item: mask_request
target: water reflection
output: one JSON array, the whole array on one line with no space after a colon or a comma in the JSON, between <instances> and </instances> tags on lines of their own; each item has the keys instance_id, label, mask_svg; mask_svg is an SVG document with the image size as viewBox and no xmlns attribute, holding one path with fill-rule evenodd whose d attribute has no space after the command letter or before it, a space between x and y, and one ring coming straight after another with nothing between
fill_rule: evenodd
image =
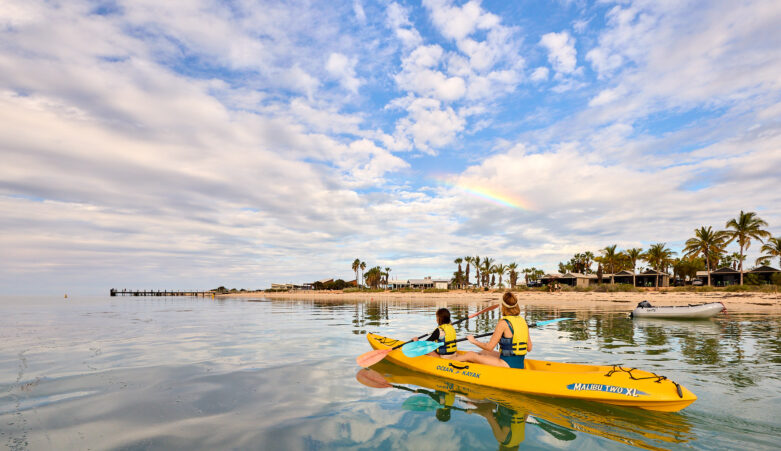
<instances>
[{"instance_id":1,"label":"water reflection","mask_svg":"<svg viewBox=\"0 0 781 451\"><path fill-rule=\"evenodd\" d=\"M495 449L521 441L519 447L589 449L640 447L718 449L777 449L781 432L777 419L781 414L781 316L737 313L707 321L629 320L619 308L569 308L525 306L523 313L530 323L565 316L572 320L532 330L535 358L554 361L580 361L604 364L621 363L667 375L698 394L698 401L676 415L590 403L521 395L433 379L380 367L386 390L368 388L354 380L356 356L369 350L364 334L371 331L408 338L435 329L435 309L447 305L457 320L492 304L481 301L455 305L444 299L435 305L397 300L375 302L245 299L128 298L54 299L35 301L12 299L0 305L0 446L12 449L422 449ZM500 314L496 310L457 325L459 336L493 330Z\"/></svg>"},{"instance_id":2,"label":"water reflection","mask_svg":"<svg viewBox=\"0 0 781 451\"><path fill-rule=\"evenodd\" d=\"M392 388L413 393L397 407L403 410L430 412L441 422L450 421L453 415L472 415L482 417L496 439L498 450L517 450L525 439L529 425L549 437L544 442L559 447L578 438L579 434L604 438L637 447L649 449L668 448L672 445L686 443L694 438L689 422L679 414L620 408L570 400L543 398L470 384L440 379L414 372L387 362L381 362L369 369L360 370L355 378L363 384L377 389Z\"/></svg>"}]
</instances>

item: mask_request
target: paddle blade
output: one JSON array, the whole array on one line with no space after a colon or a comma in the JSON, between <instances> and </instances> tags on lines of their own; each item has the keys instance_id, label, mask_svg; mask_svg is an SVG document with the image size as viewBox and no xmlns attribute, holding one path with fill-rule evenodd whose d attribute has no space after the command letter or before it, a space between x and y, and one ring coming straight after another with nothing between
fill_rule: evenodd
<instances>
[{"instance_id":1,"label":"paddle blade","mask_svg":"<svg viewBox=\"0 0 781 451\"><path fill-rule=\"evenodd\" d=\"M380 373L369 369L360 369L356 375L357 380L364 385L374 388L390 388L391 386Z\"/></svg>"},{"instance_id":2,"label":"paddle blade","mask_svg":"<svg viewBox=\"0 0 781 451\"><path fill-rule=\"evenodd\" d=\"M432 411L436 410L442 406L428 396L424 395L413 395L408 398L402 403L402 409L412 411Z\"/></svg>"},{"instance_id":3,"label":"paddle blade","mask_svg":"<svg viewBox=\"0 0 781 451\"><path fill-rule=\"evenodd\" d=\"M357 364L362 367L365 368L369 367L379 362L385 358L392 350L393 349L386 349L369 351L357 357L356 360Z\"/></svg>"},{"instance_id":4,"label":"paddle blade","mask_svg":"<svg viewBox=\"0 0 781 451\"><path fill-rule=\"evenodd\" d=\"M535 327L536 325L537 327L549 324L573 319L574 318L557 318L550 320L542 321L535 323Z\"/></svg>"},{"instance_id":5,"label":"paddle blade","mask_svg":"<svg viewBox=\"0 0 781 451\"><path fill-rule=\"evenodd\" d=\"M423 341L416 341L409 343L405 344L401 349L403 354L408 357L415 357L422 356L439 348L441 344L437 342Z\"/></svg>"},{"instance_id":6,"label":"paddle blade","mask_svg":"<svg viewBox=\"0 0 781 451\"><path fill-rule=\"evenodd\" d=\"M487 312L495 309L499 307L499 304L495 304L468 316L468 318L473 318Z\"/></svg>"}]
</instances>

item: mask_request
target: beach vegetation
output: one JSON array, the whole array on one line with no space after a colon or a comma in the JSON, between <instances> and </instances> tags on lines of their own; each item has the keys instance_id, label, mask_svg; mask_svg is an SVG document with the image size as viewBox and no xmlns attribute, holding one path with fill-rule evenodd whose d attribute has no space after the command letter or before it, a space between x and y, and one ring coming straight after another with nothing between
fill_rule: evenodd
<instances>
[{"instance_id":1,"label":"beach vegetation","mask_svg":"<svg viewBox=\"0 0 781 451\"><path fill-rule=\"evenodd\" d=\"M743 269L744 251L750 247L751 240L754 239L762 242L764 238L768 238L772 235L763 228L768 226L768 223L757 216L756 212L745 212L741 210L737 218L733 218L726 223L727 230L724 233L728 239L727 244L733 241L737 241L739 248L739 259L738 263L740 274L740 284L743 285Z\"/></svg>"},{"instance_id":2,"label":"beach vegetation","mask_svg":"<svg viewBox=\"0 0 781 451\"><path fill-rule=\"evenodd\" d=\"M777 237L772 237L768 239L766 243L761 247L761 251L765 254L760 259L764 258L770 260L774 258L779 258L779 267L781 267L781 236Z\"/></svg>"},{"instance_id":3,"label":"beach vegetation","mask_svg":"<svg viewBox=\"0 0 781 451\"><path fill-rule=\"evenodd\" d=\"M625 254L629 260L631 264L631 270L633 274L633 285L636 286L636 270L637 262L642 259L643 253L643 248L630 248L625 251Z\"/></svg>"},{"instance_id":4,"label":"beach vegetation","mask_svg":"<svg viewBox=\"0 0 781 451\"><path fill-rule=\"evenodd\" d=\"M500 289L503 288L503 277L507 272L507 266L503 264L497 264L492 267L494 274L498 276L498 286Z\"/></svg>"},{"instance_id":5,"label":"beach vegetation","mask_svg":"<svg viewBox=\"0 0 781 451\"><path fill-rule=\"evenodd\" d=\"M354 261L353 260L352 267L353 272L354 270L356 283L359 279L358 274L359 268L360 270L361 261L358 257Z\"/></svg>"},{"instance_id":6,"label":"beach vegetation","mask_svg":"<svg viewBox=\"0 0 781 451\"><path fill-rule=\"evenodd\" d=\"M510 289L514 289L517 284L518 274L518 263L512 262L507 265L507 269L510 285Z\"/></svg>"},{"instance_id":7,"label":"beach vegetation","mask_svg":"<svg viewBox=\"0 0 781 451\"><path fill-rule=\"evenodd\" d=\"M666 243L657 243L650 246L648 251L644 255L643 259L648 262L652 269L658 272L657 273L655 279L655 288L658 289L659 283L659 272L667 272L667 268L673 264L672 256L676 253L666 247Z\"/></svg>"},{"instance_id":8,"label":"beach vegetation","mask_svg":"<svg viewBox=\"0 0 781 451\"><path fill-rule=\"evenodd\" d=\"M383 274L381 266L374 266L364 273L365 285L372 289L378 289L381 285L383 278ZM364 267L365 269L365 262Z\"/></svg>"},{"instance_id":9,"label":"beach vegetation","mask_svg":"<svg viewBox=\"0 0 781 451\"><path fill-rule=\"evenodd\" d=\"M694 256L701 255L705 261L708 273L707 282L707 286L712 286L710 274L711 270L715 265L712 264L714 257L721 255L727 243L727 234L722 231L714 231L711 226L705 227L703 226L695 230L695 236L686 241L683 251L685 256ZM716 258L717 263L720 258Z\"/></svg>"},{"instance_id":10,"label":"beach vegetation","mask_svg":"<svg viewBox=\"0 0 781 451\"><path fill-rule=\"evenodd\" d=\"M750 285L760 285L761 281L760 277L756 274L747 274L745 278L745 284Z\"/></svg>"}]
</instances>

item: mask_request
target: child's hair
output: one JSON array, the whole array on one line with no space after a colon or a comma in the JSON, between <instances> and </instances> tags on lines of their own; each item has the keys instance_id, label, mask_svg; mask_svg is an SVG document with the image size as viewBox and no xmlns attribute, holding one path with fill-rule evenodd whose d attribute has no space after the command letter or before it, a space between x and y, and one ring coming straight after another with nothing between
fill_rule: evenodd
<instances>
[{"instance_id":1,"label":"child's hair","mask_svg":"<svg viewBox=\"0 0 781 451\"><path fill-rule=\"evenodd\" d=\"M517 299L514 294L508 291L503 295L502 304L502 312L503 316L516 316L520 314L520 308Z\"/></svg>"},{"instance_id":2,"label":"child's hair","mask_svg":"<svg viewBox=\"0 0 781 451\"><path fill-rule=\"evenodd\" d=\"M437 320L438 324L448 324L451 322L450 313L448 309L446 308L441 308L437 310L436 315Z\"/></svg>"}]
</instances>

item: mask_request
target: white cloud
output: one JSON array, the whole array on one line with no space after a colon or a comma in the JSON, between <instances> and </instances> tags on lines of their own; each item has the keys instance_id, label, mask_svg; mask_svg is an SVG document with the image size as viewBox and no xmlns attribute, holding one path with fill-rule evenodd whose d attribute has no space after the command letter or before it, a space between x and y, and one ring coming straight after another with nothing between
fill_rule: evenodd
<instances>
[{"instance_id":1,"label":"white cloud","mask_svg":"<svg viewBox=\"0 0 781 451\"><path fill-rule=\"evenodd\" d=\"M394 31L397 37L405 48L414 48L422 44L422 39L418 31L414 28L409 20L407 9L395 2L391 2L388 6L386 12L386 23L388 27Z\"/></svg>"},{"instance_id":2,"label":"white cloud","mask_svg":"<svg viewBox=\"0 0 781 451\"><path fill-rule=\"evenodd\" d=\"M358 60L354 59L351 59L344 55L339 53L331 53L326 64L326 69L331 76L337 79L344 88L356 94L360 86L361 82L356 76L355 66Z\"/></svg>"},{"instance_id":3,"label":"white cloud","mask_svg":"<svg viewBox=\"0 0 781 451\"><path fill-rule=\"evenodd\" d=\"M617 54L612 54L610 55L606 54L606 50L601 48L595 48L586 53L586 58L591 64L594 69L598 74L601 79L609 75L621 66L622 62L622 57Z\"/></svg>"},{"instance_id":4,"label":"white cloud","mask_svg":"<svg viewBox=\"0 0 781 451\"><path fill-rule=\"evenodd\" d=\"M423 5L428 8L431 12L432 21L439 31L447 38L458 40L462 40L477 30L483 30L492 28L500 23L499 16L483 11L479 1L470 1L459 7L453 5L451 0L424 0Z\"/></svg>"},{"instance_id":5,"label":"white cloud","mask_svg":"<svg viewBox=\"0 0 781 451\"><path fill-rule=\"evenodd\" d=\"M600 106L611 103L619 98L623 92L618 89L605 89L600 91L596 96L589 101L589 106Z\"/></svg>"},{"instance_id":6,"label":"white cloud","mask_svg":"<svg viewBox=\"0 0 781 451\"><path fill-rule=\"evenodd\" d=\"M439 100L427 98L409 98L397 104L406 103L405 107L409 115L397 123L397 134L410 137L417 148L427 153L434 154L433 148L440 148L451 143L455 138L457 133L463 130L465 125L465 120L450 107L443 107Z\"/></svg>"},{"instance_id":7,"label":"white cloud","mask_svg":"<svg viewBox=\"0 0 781 451\"><path fill-rule=\"evenodd\" d=\"M577 61L575 45L575 39L565 31L559 33L551 32L542 36L539 43L548 50L548 60L555 71L565 74L569 74L575 71Z\"/></svg>"},{"instance_id":8,"label":"white cloud","mask_svg":"<svg viewBox=\"0 0 781 451\"><path fill-rule=\"evenodd\" d=\"M530 79L535 82L543 81L547 80L549 75L549 71L547 67L542 66L536 68L532 73Z\"/></svg>"},{"instance_id":9,"label":"white cloud","mask_svg":"<svg viewBox=\"0 0 781 451\"><path fill-rule=\"evenodd\" d=\"M361 0L354 0L353 3L353 10L357 19L359 23L364 24L365 24L366 20L366 15Z\"/></svg>"}]
</instances>

